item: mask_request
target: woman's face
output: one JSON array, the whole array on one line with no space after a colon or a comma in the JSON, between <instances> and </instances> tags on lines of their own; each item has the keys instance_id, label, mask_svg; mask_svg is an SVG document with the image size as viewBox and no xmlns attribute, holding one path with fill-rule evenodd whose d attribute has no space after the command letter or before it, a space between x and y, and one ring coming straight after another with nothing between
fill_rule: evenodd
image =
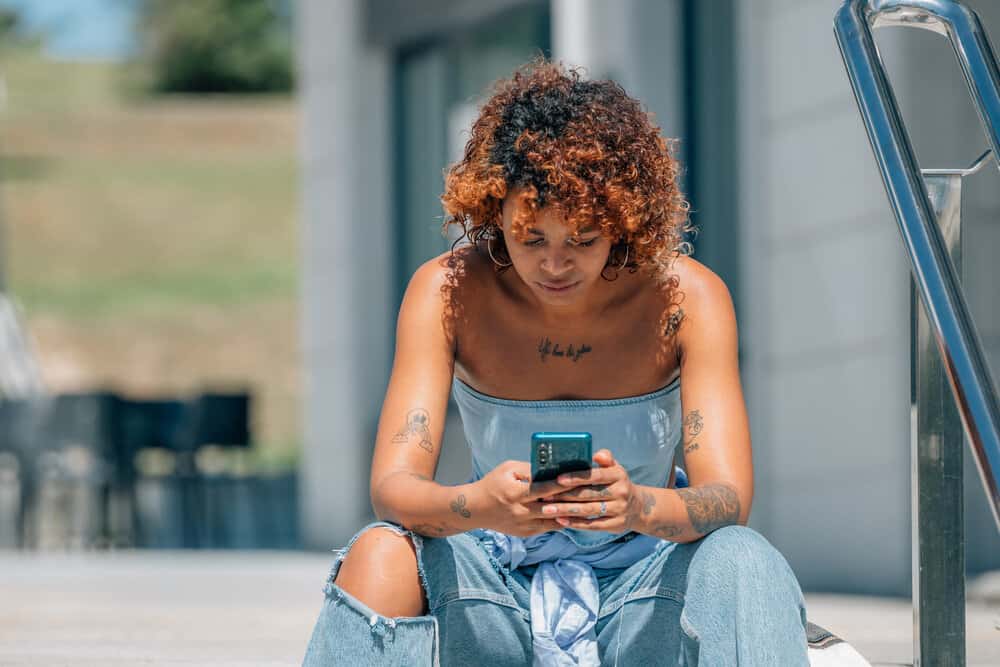
<instances>
[{"instance_id":1,"label":"woman's face","mask_svg":"<svg viewBox=\"0 0 1000 667\"><path fill-rule=\"evenodd\" d=\"M599 280L608 258L612 243L602 235L596 226L582 228L578 235L574 236L558 210L551 205L538 210L523 239L515 237L511 227L515 215L523 205L512 189L503 204L503 229L507 250L514 269L525 283L541 301L554 305L576 303L589 292Z\"/></svg>"}]
</instances>

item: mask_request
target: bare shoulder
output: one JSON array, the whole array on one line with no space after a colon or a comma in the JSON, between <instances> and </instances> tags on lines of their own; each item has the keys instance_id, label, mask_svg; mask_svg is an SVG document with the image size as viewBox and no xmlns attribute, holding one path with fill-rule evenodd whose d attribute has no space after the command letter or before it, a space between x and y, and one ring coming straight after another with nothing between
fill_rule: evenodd
<instances>
[{"instance_id":1,"label":"bare shoulder","mask_svg":"<svg viewBox=\"0 0 1000 667\"><path fill-rule=\"evenodd\" d=\"M413 310L422 314L421 319L428 325L432 316L439 321L451 347L455 346L460 331L468 321L472 310L479 301L488 284L486 273L491 268L485 265L476 250L468 245L447 251L426 261L416 269L410 280L400 310Z\"/></svg>"},{"instance_id":2,"label":"bare shoulder","mask_svg":"<svg viewBox=\"0 0 1000 667\"><path fill-rule=\"evenodd\" d=\"M671 264L670 275L676 276L675 287L670 292L670 308L671 316L666 333L670 334L669 327L673 327L677 334L677 341L683 350L686 340L703 339L706 328L714 329L735 327L735 315L730 290L721 277L704 264L689 256L681 255Z\"/></svg>"}]
</instances>

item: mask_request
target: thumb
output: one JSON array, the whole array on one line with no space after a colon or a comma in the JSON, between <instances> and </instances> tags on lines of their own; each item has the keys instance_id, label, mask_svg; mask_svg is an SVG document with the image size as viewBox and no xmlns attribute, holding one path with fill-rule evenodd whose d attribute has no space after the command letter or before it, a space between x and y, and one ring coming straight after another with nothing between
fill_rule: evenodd
<instances>
[{"instance_id":1,"label":"thumb","mask_svg":"<svg viewBox=\"0 0 1000 667\"><path fill-rule=\"evenodd\" d=\"M595 453L593 456L594 461L603 467L613 467L616 463L614 458L609 449L604 448Z\"/></svg>"},{"instance_id":2,"label":"thumb","mask_svg":"<svg viewBox=\"0 0 1000 667\"><path fill-rule=\"evenodd\" d=\"M517 480L523 482L530 482L531 480L530 463L524 462L518 462L518 465L515 465L511 475Z\"/></svg>"}]
</instances>

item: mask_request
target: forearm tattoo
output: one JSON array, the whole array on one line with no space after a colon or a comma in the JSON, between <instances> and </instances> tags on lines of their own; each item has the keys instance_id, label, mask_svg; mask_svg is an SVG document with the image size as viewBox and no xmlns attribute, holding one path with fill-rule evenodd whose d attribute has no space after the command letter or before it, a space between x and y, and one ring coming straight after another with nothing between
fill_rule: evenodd
<instances>
[{"instance_id":1,"label":"forearm tattoo","mask_svg":"<svg viewBox=\"0 0 1000 667\"><path fill-rule=\"evenodd\" d=\"M544 337L539 341L538 350L542 362L545 362L548 356L569 358L574 362L578 361L582 355L592 351L592 347L585 343L578 346L571 344L565 349L561 348L559 343L553 343L548 337Z\"/></svg>"},{"instance_id":2,"label":"forearm tattoo","mask_svg":"<svg viewBox=\"0 0 1000 667\"><path fill-rule=\"evenodd\" d=\"M719 483L693 488L683 488L676 490L685 503L690 521L695 530L700 533L706 534L718 528L737 523L740 515L740 502L736 491L728 484Z\"/></svg>"},{"instance_id":3,"label":"forearm tattoo","mask_svg":"<svg viewBox=\"0 0 1000 667\"><path fill-rule=\"evenodd\" d=\"M406 419L406 425L393 436L392 442L398 444L403 444L413 442L423 449L428 452L433 452L433 446L429 429L429 416L426 410L419 408L408 411Z\"/></svg>"},{"instance_id":4,"label":"forearm tattoo","mask_svg":"<svg viewBox=\"0 0 1000 667\"><path fill-rule=\"evenodd\" d=\"M471 511L466 508L466 499L464 494L459 494L456 500L452 501L450 505L452 511L459 514L464 518L471 518Z\"/></svg>"},{"instance_id":5,"label":"forearm tattoo","mask_svg":"<svg viewBox=\"0 0 1000 667\"><path fill-rule=\"evenodd\" d=\"M684 453L688 454L700 448L698 443L693 439L700 434L704 426L704 421L698 410L692 410L686 416L683 421L683 427L689 437L688 442L684 448Z\"/></svg>"}]
</instances>

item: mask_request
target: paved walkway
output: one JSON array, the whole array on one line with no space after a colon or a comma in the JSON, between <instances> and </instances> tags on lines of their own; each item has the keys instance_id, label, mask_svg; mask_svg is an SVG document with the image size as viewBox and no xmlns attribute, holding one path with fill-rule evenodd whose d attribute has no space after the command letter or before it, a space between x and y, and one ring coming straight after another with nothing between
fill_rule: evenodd
<instances>
[{"instance_id":1,"label":"paved walkway","mask_svg":"<svg viewBox=\"0 0 1000 667\"><path fill-rule=\"evenodd\" d=\"M0 666L57 665L116 667L124 665L191 666L299 665L323 598L321 590L333 554L327 553L203 551L151 551L92 554L54 554L32 555L0 551ZM836 595L808 595L810 618L845 637L874 663L910 663L912 610L908 600ZM1000 574L971 586L968 625L969 665L1000 666Z\"/></svg>"}]
</instances>

